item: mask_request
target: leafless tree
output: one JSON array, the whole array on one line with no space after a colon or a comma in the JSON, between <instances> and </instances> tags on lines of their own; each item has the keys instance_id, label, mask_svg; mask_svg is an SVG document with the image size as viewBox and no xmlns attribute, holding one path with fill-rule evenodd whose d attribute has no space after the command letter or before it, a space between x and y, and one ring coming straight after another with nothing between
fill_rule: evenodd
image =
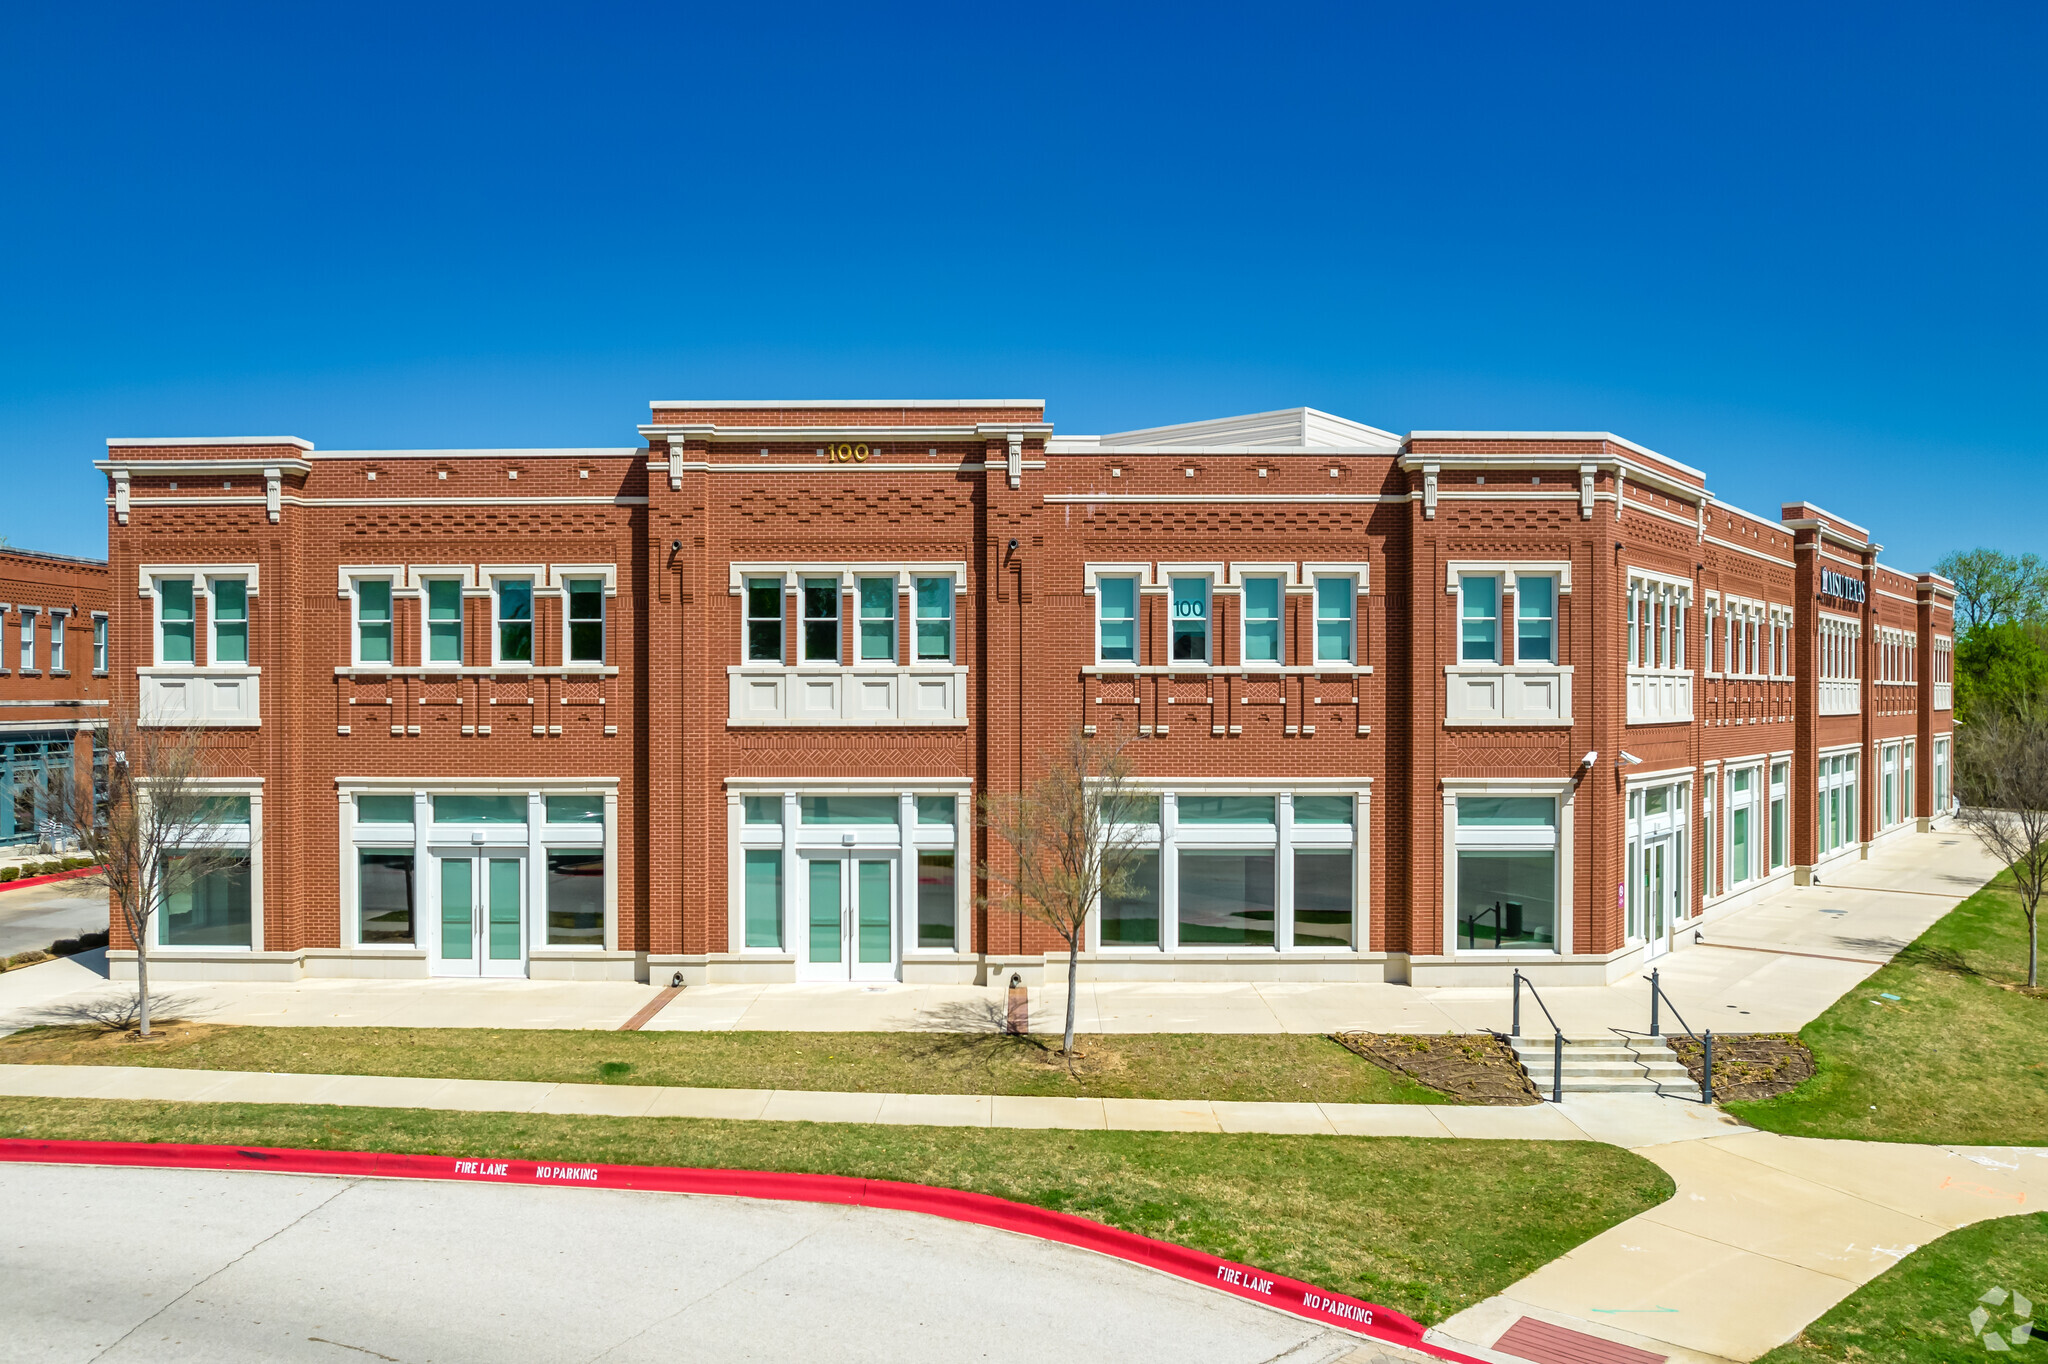
<instances>
[{"instance_id":1,"label":"leafless tree","mask_svg":"<svg viewBox=\"0 0 2048 1364\"><path fill-rule=\"evenodd\" d=\"M1958 728L1957 787L1964 803L1959 818L1989 853L2008 867L2028 923L2028 988L2038 986L2038 912L2044 890L2048 890L2048 719L2028 708L1979 714L1970 725Z\"/></svg>"},{"instance_id":2,"label":"leafless tree","mask_svg":"<svg viewBox=\"0 0 2048 1364\"><path fill-rule=\"evenodd\" d=\"M1137 796L1131 789L1132 769L1125 735L1096 740L1075 727L1062 748L1049 755L1047 774L1025 792L985 796L980 802L983 825L1009 847L1010 861L985 863L981 872L989 888L988 902L1051 926L1068 947L1068 986L1062 1055L1073 1057L1078 963L1090 916L1099 905L1129 891L1139 850L1132 824Z\"/></svg>"},{"instance_id":3,"label":"leafless tree","mask_svg":"<svg viewBox=\"0 0 2048 1364\"><path fill-rule=\"evenodd\" d=\"M141 1036L150 1036L149 956L158 913L169 900L190 891L211 876L239 868L249 856L249 846L223 837L218 813L222 797L207 772L202 728L154 725L135 711L115 706L104 739L110 758L104 792L66 772L52 779L46 804L99 869L91 879L108 891L110 914L120 916L137 952L136 1028ZM260 835L252 826L251 841Z\"/></svg>"}]
</instances>

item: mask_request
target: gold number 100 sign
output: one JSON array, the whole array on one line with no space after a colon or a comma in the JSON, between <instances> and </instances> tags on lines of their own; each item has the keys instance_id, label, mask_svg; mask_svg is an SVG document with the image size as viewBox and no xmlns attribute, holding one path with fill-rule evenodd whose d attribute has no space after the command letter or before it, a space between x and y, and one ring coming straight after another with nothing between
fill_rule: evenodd
<instances>
[{"instance_id":1,"label":"gold number 100 sign","mask_svg":"<svg viewBox=\"0 0 2048 1364\"><path fill-rule=\"evenodd\" d=\"M836 462L865 462L869 457L870 451L868 445L864 444L840 444L829 447L829 457Z\"/></svg>"}]
</instances>

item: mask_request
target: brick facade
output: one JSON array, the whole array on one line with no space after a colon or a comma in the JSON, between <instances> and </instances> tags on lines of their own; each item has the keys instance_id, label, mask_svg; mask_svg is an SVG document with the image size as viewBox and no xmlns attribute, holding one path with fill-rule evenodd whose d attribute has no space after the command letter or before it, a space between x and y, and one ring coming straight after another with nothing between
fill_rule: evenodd
<instances>
[{"instance_id":1,"label":"brick facade","mask_svg":"<svg viewBox=\"0 0 2048 1364\"><path fill-rule=\"evenodd\" d=\"M140 708L201 706L224 788L253 797L251 941L161 949L171 974L412 974L468 967L437 908L464 895L523 937L504 974L762 980L840 976L967 981L1042 970L1049 934L977 903L967 869L986 853L968 801L1028 783L1073 725L1134 732L1138 771L1158 792L1159 895L1092 948L1084 970L1099 978L1346 979L1497 983L1516 965L1540 979L1611 980L1766 887L1940 818L1933 754L1949 738L1944 643L1953 633L1948 583L1884 567L1867 533L1804 502L1762 519L1713 499L1702 473L1607 433L1383 432L1305 409L1103 437L1057 436L1036 401L961 403L656 403L637 446L592 450L318 451L298 440L112 442L107 457L117 696ZM579 894L552 858L603 847L604 935L555 922L552 895L594 914L595 861ZM192 662L159 659L163 583L192 582ZM210 616L239 601L246 582L247 661L212 661ZM409 940L367 941L367 904L410 894ZM475 856L476 878L506 865L502 907L443 865ZM492 796L517 827L491 828L461 794ZM839 946L824 908L834 894L846 905Z\"/></svg>"},{"instance_id":2,"label":"brick facade","mask_svg":"<svg viewBox=\"0 0 2048 1364\"><path fill-rule=\"evenodd\" d=\"M40 822L54 814L48 789L53 774L67 772L74 782L92 781L93 732L103 728L110 684L106 670L96 666L96 642L109 614L108 569L104 562L0 547L0 852L37 846Z\"/></svg>"}]
</instances>

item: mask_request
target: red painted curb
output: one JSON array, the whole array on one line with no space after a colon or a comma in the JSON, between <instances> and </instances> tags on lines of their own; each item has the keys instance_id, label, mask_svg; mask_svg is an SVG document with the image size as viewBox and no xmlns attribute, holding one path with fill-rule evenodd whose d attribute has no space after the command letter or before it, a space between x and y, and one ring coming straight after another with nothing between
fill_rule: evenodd
<instances>
[{"instance_id":1,"label":"red painted curb","mask_svg":"<svg viewBox=\"0 0 2048 1364\"><path fill-rule=\"evenodd\" d=\"M915 1184L828 1175L667 1167L538 1164L530 1161L386 1153L148 1143L0 1139L0 1161L13 1162L267 1171L285 1173L627 1189L863 1206L915 1212L1020 1233L1104 1254L1173 1275L1318 1322L1464 1364L1482 1362L1424 1341L1422 1324L1398 1312L1251 1267L1074 1216L971 1192Z\"/></svg>"},{"instance_id":2,"label":"red painted curb","mask_svg":"<svg viewBox=\"0 0 2048 1364\"><path fill-rule=\"evenodd\" d=\"M103 866L95 866L0 883L0 892L51 883L93 875L105 870Z\"/></svg>"}]
</instances>

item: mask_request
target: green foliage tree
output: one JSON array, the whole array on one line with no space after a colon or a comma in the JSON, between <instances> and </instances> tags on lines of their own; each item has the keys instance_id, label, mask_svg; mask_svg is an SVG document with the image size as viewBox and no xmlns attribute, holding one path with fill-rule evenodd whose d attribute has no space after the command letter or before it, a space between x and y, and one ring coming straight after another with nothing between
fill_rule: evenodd
<instances>
[{"instance_id":1,"label":"green foliage tree","mask_svg":"<svg viewBox=\"0 0 2048 1364\"><path fill-rule=\"evenodd\" d=\"M2048 626L2007 620L1977 626L1965 632L1955 645L1955 712L1965 726L1996 714L2048 712Z\"/></svg>"},{"instance_id":2,"label":"green foliage tree","mask_svg":"<svg viewBox=\"0 0 2048 1364\"><path fill-rule=\"evenodd\" d=\"M2048 566L2034 553L2014 554L1986 548L1950 553L1937 564L1934 571L1956 584L1956 612L1958 629L1965 634L1987 625L2038 620L2048 612Z\"/></svg>"}]
</instances>

